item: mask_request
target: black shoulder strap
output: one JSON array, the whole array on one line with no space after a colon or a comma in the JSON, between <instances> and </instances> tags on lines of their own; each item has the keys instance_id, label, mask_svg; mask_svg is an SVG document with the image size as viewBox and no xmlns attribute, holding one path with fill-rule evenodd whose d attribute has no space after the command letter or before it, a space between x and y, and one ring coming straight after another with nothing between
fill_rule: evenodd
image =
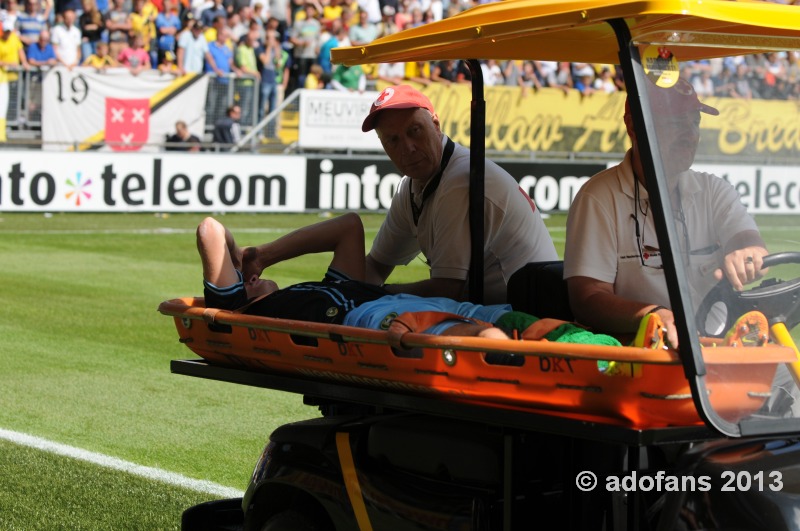
<instances>
[{"instance_id":1,"label":"black shoulder strap","mask_svg":"<svg viewBox=\"0 0 800 531\"><path fill-rule=\"evenodd\" d=\"M417 225L425 203L427 199L435 193L440 183L443 173L447 166L454 151L454 142L448 137L444 150L439 171L431 180L425 188L423 194L420 206L417 206L414 200L414 194L410 193L410 202L415 226Z\"/></svg>"}]
</instances>

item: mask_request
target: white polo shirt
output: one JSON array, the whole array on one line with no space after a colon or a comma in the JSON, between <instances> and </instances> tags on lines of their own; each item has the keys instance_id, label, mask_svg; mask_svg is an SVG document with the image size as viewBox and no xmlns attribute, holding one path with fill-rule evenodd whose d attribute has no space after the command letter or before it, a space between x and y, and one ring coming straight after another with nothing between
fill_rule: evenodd
<instances>
[{"instance_id":1,"label":"white polo shirt","mask_svg":"<svg viewBox=\"0 0 800 531\"><path fill-rule=\"evenodd\" d=\"M54 27L51 32L51 42L56 49L59 57L65 65L75 65L80 62L79 49L82 42L82 35L80 30L75 24L68 28L63 24L59 24Z\"/></svg>"},{"instance_id":2,"label":"white polo shirt","mask_svg":"<svg viewBox=\"0 0 800 531\"><path fill-rule=\"evenodd\" d=\"M386 217L375 239L369 254L380 263L395 266L409 264L421 251L430 264L430 277L467 280L470 266L469 193L469 149L455 143L454 152L442 176L438 190L425 202L417 227L414 222L410 201L411 186L419 186L406 176L401 181ZM488 159L485 164L484 241L484 304L494 304L506 302L506 286L510 276L528 262L559 260L554 246L539 211L511 175ZM421 199L423 190L414 188L414 198ZM443 146L448 138L443 137Z\"/></svg>"},{"instance_id":3,"label":"white polo shirt","mask_svg":"<svg viewBox=\"0 0 800 531\"><path fill-rule=\"evenodd\" d=\"M566 235L564 278L583 276L613 284L615 294L627 299L671 307L663 270L654 266L661 265L660 252L643 252L647 267L642 264L634 218L634 178L629 150L622 163L596 174L580 189L569 211ZM713 175L690 170L680 175L678 186L689 240L687 248L682 224L676 222L682 253L688 248L691 252L687 269L695 308L717 282L712 273L723 264L725 246L734 235L745 230L758 230L754 220L747 212L734 188L724 180ZM646 189L640 185L640 209L638 215L642 245L660 250Z\"/></svg>"}]
</instances>

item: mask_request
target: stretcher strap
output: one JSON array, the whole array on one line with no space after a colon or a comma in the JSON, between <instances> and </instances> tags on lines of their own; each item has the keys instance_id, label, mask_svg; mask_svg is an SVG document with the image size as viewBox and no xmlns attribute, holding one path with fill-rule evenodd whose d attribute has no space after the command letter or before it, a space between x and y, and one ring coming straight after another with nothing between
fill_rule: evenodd
<instances>
[{"instance_id":1,"label":"stretcher strap","mask_svg":"<svg viewBox=\"0 0 800 531\"><path fill-rule=\"evenodd\" d=\"M336 444L346 490L356 517L359 531L373 531L363 498L361 489L352 453L350 442L350 434L346 432L336 432Z\"/></svg>"},{"instance_id":2,"label":"stretcher strap","mask_svg":"<svg viewBox=\"0 0 800 531\"><path fill-rule=\"evenodd\" d=\"M403 337L408 333L421 333L435 325L447 321L454 321L472 323L489 327L493 326L492 324L448 312L426 311L424 312L406 312L398 316L393 320L388 329L388 339L391 346L399 348L406 348L403 344Z\"/></svg>"},{"instance_id":3,"label":"stretcher strap","mask_svg":"<svg viewBox=\"0 0 800 531\"><path fill-rule=\"evenodd\" d=\"M533 323L524 330L521 337L524 340L540 340L544 339L546 335L563 325L571 323L567 321L549 318L542 318Z\"/></svg>"}]
</instances>

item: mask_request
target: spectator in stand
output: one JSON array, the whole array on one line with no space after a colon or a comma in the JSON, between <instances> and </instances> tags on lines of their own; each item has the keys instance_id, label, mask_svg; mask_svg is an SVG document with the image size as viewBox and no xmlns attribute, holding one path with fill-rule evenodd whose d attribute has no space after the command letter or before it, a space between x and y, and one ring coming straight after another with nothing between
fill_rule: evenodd
<instances>
[{"instance_id":1,"label":"spectator in stand","mask_svg":"<svg viewBox=\"0 0 800 531\"><path fill-rule=\"evenodd\" d=\"M81 54L83 58L87 58L95 52L96 44L101 41L104 28L103 16L97 8L95 0L82 0L83 11L78 20L78 25L82 35Z\"/></svg>"},{"instance_id":2,"label":"spectator in stand","mask_svg":"<svg viewBox=\"0 0 800 531\"><path fill-rule=\"evenodd\" d=\"M404 80L407 82L412 82L427 86L431 83L431 70L430 63L426 61L421 61L417 62L409 62L405 63L405 73Z\"/></svg>"},{"instance_id":3,"label":"spectator in stand","mask_svg":"<svg viewBox=\"0 0 800 531\"><path fill-rule=\"evenodd\" d=\"M322 0L322 7L321 22L324 26L335 20L340 20L343 12L343 0Z\"/></svg>"},{"instance_id":4,"label":"spectator in stand","mask_svg":"<svg viewBox=\"0 0 800 531\"><path fill-rule=\"evenodd\" d=\"M180 0L186 11L182 14L182 19L188 19L201 20L202 12L213 5L213 0Z\"/></svg>"},{"instance_id":5,"label":"spectator in stand","mask_svg":"<svg viewBox=\"0 0 800 531\"><path fill-rule=\"evenodd\" d=\"M396 8L390 5L384 5L382 9L383 18L381 22L378 26L378 38L380 38L395 34L400 31L398 26L395 21Z\"/></svg>"},{"instance_id":6,"label":"spectator in stand","mask_svg":"<svg viewBox=\"0 0 800 531\"><path fill-rule=\"evenodd\" d=\"M702 69L697 77L696 75L692 82L693 88L700 98L714 97L715 93L715 89L713 81L711 77L711 73L710 69Z\"/></svg>"},{"instance_id":7,"label":"spectator in stand","mask_svg":"<svg viewBox=\"0 0 800 531\"><path fill-rule=\"evenodd\" d=\"M130 39L130 46L124 49L120 52L119 59L120 64L128 68L133 75L137 75L144 70L151 69L150 57L148 53L144 48L143 37L139 34L134 34Z\"/></svg>"},{"instance_id":8,"label":"spectator in stand","mask_svg":"<svg viewBox=\"0 0 800 531\"><path fill-rule=\"evenodd\" d=\"M131 23L129 19L129 13L125 8L125 0L113 0L113 6L107 13L105 17L105 27L108 32L109 52L112 58L116 59L121 51L127 46L128 36L131 29Z\"/></svg>"},{"instance_id":9,"label":"spectator in stand","mask_svg":"<svg viewBox=\"0 0 800 531\"><path fill-rule=\"evenodd\" d=\"M782 89L778 89L778 82L782 80L785 81L787 73L787 62L777 52L771 52L757 57L756 77L760 80L761 85L758 90L762 98L767 99L786 99L781 95Z\"/></svg>"},{"instance_id":10,"label":"spectator in stand","mask_svg":"<svg viewBox=\"0 0 800 531\"><path fill-rule=\"evenodd\" d=\"M748 66L744 63L742 63L737 66L736 73L732 80L733 90L731 94L731 97L742 99L752 99L754 95L751 85Z\"/></svg>"},{"instance_id":11,"label":"spectator in stand","mask_svg":"<svg viewBox=\"0 0 800 531\"><path fill-rule=\"evenodd\" d=\"M217 17L221 17L225 20L228 16L228 12L223 4L223 0L213 0L213 5L210 7L202 11L200 19L205 26L212 26Z\"/></svg>"},{"instance_id":12,"label":"spectator in stand","mask_svg":"<svg viewBox=\"0 0 800 531\"><path fill-rule=\"evenodd\" d=\"M558 62L558 70L549 77L547 85L553 88L560 88L566 95L574 86L571 70L571 64L568 62Z\"/></svg>"},{"instance_id":13,"label":"spectator in stand","mask_svg":"<svg viewBox=\"0 0 800 531\"><path fill-rule=\"evenodd\" d=\"M18 7L16 0L5 0L0 3L0 21L10 21L14 26L16 31L18 16L19 12Z\"/></svg>"},{"instance_id":14,"label":"spectator in stand","mask_svg":"<svg viewBox=\"0 0 800 531\"><path fill-rule=\"evenodd\" d=\"M397 62L395 63L380 63L378 70L378 80L386 82L392 85L398 85L403 83L405 74L405 62Z\"/></svg>"},{"instance_id":15,"label":"spectator in stand","mask_svg":"<svg viewBox=\"0 0 800 531\"><path fill-rule=\"evenodd\" d=\"M80 64L82 36L79 28L75 25L76 19L75 11L71 9L67 9L62 13L64 23L56 26L52 31L51 40L60 64L67 67L70 70Z\"/></svg>"},{"instance_id":16,"label":"spectator in stand","mask_svg":"<svg viewBox=\"0 0 800 531\"><path fill-rule=\"evenodd\" d=\"M331 82L331 87L336 90L344 92L356 92L363 93L366 89L366 77L360 65L349 66L340 64L335 69Z\"/></svg>"},{"instance_id":17,"label":"spectator in stand","mask_svg":"<svg viewBox=\"0 0 800 531\"><path fill-rule=\"evenodd\" d=\"M617 88L617 91L622 92L626 92L626 87L624 78L622 68L615 68L613 76L614 83Z\"/></svg>"},{"instance_id":18,"label":"spectator in stand","mask_svg":"<svg viewBox=\"0 0 800 531\"><path fill-rule=\"evenodd\" d=\"M359 24L351 27L349 31L349 37L352 46L359 46L368 44L377 38L378 34L378 26L368 21L368 14L364 11L360 11L359 16Z\"/></svg>"},{"instance_id":19,"label":"spectator in stand","mask_svg":"<svg viewBox=\"0 0 800 531\"><path fill-rule=\"evenodd\" d=\"M442 20L444 17L444 2L441 0L431 0L430 5L427 11L432 22L436 22Z\"/></svg>"},{"instance_id":20,"label":"spectator in stand","mask_svg":"<svg viewBox=\"0 0 800 531\"><path fill-rule=\"evenodd\" d=\"M268 7L269 17L273 19L277 22L277 26L275 29L279 32L278 41L283 42L288 37L287 33L288 24L292 19L291 15L290 0L268 0Z\"/></svg>"},{"instance_id":21,"label":"spectator in stand","mask_svg":"<svg viewBox=\"0 0 800 531\"><path fill-rule=\"evenodd\" d=\"M179 75L179 69L176 60L176 55L172 52L168 51L164 53L162 61L158 65L158 69L160 73L165 74Z\"/></svg>"},{"instance_id":22,"label":"spectator in stand","mask_svg":"<svg viewBox=\"0 0 800 531\"><path fill-rule=\"evenodd\" d=\"M380 0L357 0L357 7L360 12L366 12L368 16L368 21L373 24L379 24L382 18L381 7Z\"/></svg>"},{"instance_id":23,"label":"spectator in stand","mask_svg":"<svg viewBox=\"0 0 800 531\"><path fill-rule=\"evenodd\" d=\"M413 8L411 12L411 20L406 24L406 28L416 28L424 25L425 23L422 10L418 8Z\"/></svg>"},{"instance_id":24,"label":"spectator in stand","mask_svg":"<svg viewBox=\"0 0 800 531\"><path fill-rule=\"evenodd\" d=\"M234 105L227 108L226 115L215 122L212 138L214 143L224 145L219 148L223 151L229 151L232 145L238 143L241 137L241 131L239 123L241 116L241 109L238 105Z\"/></svg>"},{"instance_id":25,"label":"spectator in stand","mask_svg":"<svg viewBox=\"0 0 800 531\"><path fill-rule=\"evenodd\" d=\"M247 32L246 27L241 24L241 19L238 13L231 13L228 17L224 19L224 23L227 28L228 29L231 41L231 46L235 49L239 42L239 38L242 37ZM243 27L245 28L243 34L241 31Z\"/></svg>"},{"instance_id":26,"label":"spectator in stand","mask_svg":"<svg viewBox=\"0 0 800 531\"><path fill-rule=\"evenodd\" d=\"M616 84L615 85L611 69L613 66L604 65L601 70L599 76L596 78L593 86L596 91L602 92L608 94L614 93L618 91Z\"/></svg>"},{"instance_id":27,"label":"spectator in stand","mask_svg":"<svg viewBox=\"0 0 800 531\"><path fill-rule=\"evenodd\" d=\"M263 43L266 38L266 22L268 19L268 11L265 9L263 4L259 2L254 2L251 7L251 16L250 21L258 24L260 27L259 41Z\"/></svg>"},{"instance_id":28,"label":"spectator in stand","mask_svg":"<svg viewBox=\"0 0 800 531\"><path fill-rule=\"evenodd\" d=\"M729 68L724 67L718 78L714 79L715 93L714 95L718 97L732 97L733 87L733 73Z\"/></svg>"},{"instance_id":29,"label":"spectator in stand","mask_svg":"<svg viewBox=\"0 0 800 531\"><path fill-rule=\"evenodd\" d=\"M589 96L595 92L594 85L594 71L589 72L589 71L585 69L579 72L579 74L575 80L574 88L579 91L582 96Z\"/></svg>"},{"instance_id":30,"label":"spectator in stand","mask_svg":"<svg viewBox=\"0 0 800 531\"><path fill-rule=\"evenodd\" d=\"M481 62L481 67L482 73L486 86L502 86L505 81L500 67L494 59Z\"/></svg>"},{"instance_id":31,"label":"spectator in stand","mask_svg":"<svg viewBox=\"0 0 800 531\"><path fill-rule=\"evenodd\" d=\"M275 110L277 105L279 78L278 73L281 72L288 74L288 69L287 65L288 57L288 52L282 49L278 41L278 34L277 30L268 30L265 43L257 51L261 69L260 99L259 106L259 122L262 120L266 113ZM281 75L281 80L285 77Z\"/></svg>"},{"instance_id":32,"label":"spectator in stand","mask_svg":"<svg viewBox=\"0 0 800 531\"><path fill-rule=\"evenodd\" d=\"M400 31L401 31L409 27L412 20L412 17L410 9L410 0L400 0L394 19L395 23Z\"/></svg>"},{"instance_id":33,"label":"spectator in stand","mask_svg":"<svg viewBox=\"0 0 800 531\"><path fill-rule=\"evenodd\" d=\"M239 75L246 77L237 84L237 91L240 96L240 105L246 118L245 123L252 123L253 115L257 113L254 104L258 105L258 95L255 88L260 87L260 71L258 65L256 54L256 50L259 45L258 40L258 29L251 29L245 36L242 42L237 46L235 54L235 63L239 69Z\"/></svg>"},{"instance_id":34,"label":"spectator in stand","mask_svg":"<svg viewBox=\"0 0 800 531\"><path fill-rule=\"evenodd\" d=\"M234 54L229 42L230 36L229 30L225 27L218 31L216 40L209 44L208 49L211 57L206 59L205 70L206 73L213 73L222 78L228 77L229 74L239 74L239 70L234 61Z\"/></svg>"},{"instance_id":35,"label":"spectator in stand","mask_svg":"<svg viewBox=\"0 0 800 531\"><path fill-rule=\"evenodd\" d=\"M323 22L322 31L318 40L319 46L319 51L316 62L322 67L324 72L328 74L332 73L331 52L332 49L339 46L338 39L336 35L341 27L341 22L338 18L334 20Z\"/></svg>"},{"instance_id":36,"label":"spectator in stand","mask_svg":"<svg viewBox=\"0 0 800 531\"><path fill-rule=\"evenodd\" d=\"M229 78L238 76L240 71L234 60L234 53L228 43L229 37L229 30L223 26L217 33L217 39L208 45L208 55L205 66L205 72L215 74L217 78L211 80L208 91L209 115L213 120L221 116L221 112L228 104L228 87L230 82Z\"/></svg>"},{"instance_id":37,"label":"spectator in stand","mask_svg":"<svg viewBox=\"0 0 800 531\"><path fill-rule=\"evenodd\" d=\"M29 66L27 60L23 44L14 30L14 21L6 20L2 22L2 33L0 37L0 142L7 142L6 128L10 94L10 84L18 82L19 76L18 72L20 67L27 70Z\"/></svg>"},{"instance_id":38,"label":"spectator in stand","mask_svg":"<svg viewBox=\"0 0 800 531\"><path fill-rule=\"evenodd\" d=\"M199 73L203 72L205 62L213 61L210 56L208 43L203 34L204 27L200 21L195 19L189 19L187 23L187 29L179 35L177 46L177 61L179 73Z\"/></svg>"},{"instance_id":39,"label":"spectator in stand","mask_svg":"<svg viewBox=\"0 0 800 531\"><path fill-rule=\"evenodd\" d=\"M164 12L159 14L156 18L155 23L157 34L157 45L159 57L161 58L165 57L167 51L175 54L177 47L177 36L181 30L181 23L178 11L178 6L175 0L164 0Z\"/></svg>"},{"instance_id":40,"label":"spectator in stand","mask_svg":"<svg viewBox=\"0 0 800 531\"><path fill-rule=\"evenodd\" d=\"M248 5L242 6L228 19L228 23L233 41L237 43L241 43L251 28L251 22L253 21L252 12L252 8ZM257 32L256 36L256 40L259 40L259 36Z\"/></svg>"},{"instance_id":41,"label":"spectator in stand","mask_svg":"<svg viewBox=\"0 0 800 531\"><path fill-rule=\"evenodd\" d=\"M16 24L19 37L25 46L29 46L37 43L39 39L39 35L41 31L48 28L46 15L41 8L40 0L25 0L25 4L24 11L18 14Z\"/></svg>"},{"instance_id":42,"label":"spectator in stand","mask_svg":"<svg viewBox=\"0 0 800 531\"><path fill-rule=\"evenodd\" d=\"M527 97L532 90L535 92L542 88L541 82L539 78L535 63L532 61L525 61L523 64L521 79L522 89L522 96Z\"/></svg>"},{"instance_id":43,"label":"spectator in stand","mask_svg":"<svg viewBox=\"0 0 800 531\"><path fill-rule=\"evenodd\" d=\"M519 60L506 60L502 66L502 71L505 86L516 87L523 87L523 61Z\"/></svg>"},{"instance_id":44,"label":"spectator in stand","mask_svg":"<svg viewBox=\"0 0 800 531\"><path fill-rule=\"evenodd\" d=\"M109 54L109 44L103 41L97 42L95 53L86 58L83 62L82 66L92 67L99 71L104 71L108 68L119 67L119 63Z\"/></svg>"},{"instance_id":45,"label":"spectator in stand","mask_svg":"<svg viewBox=\"0 0 800 531\"><path fill-rule=\"evenodd\" d=\"M227 18L222 16L217 16L213 21L211 26L206 28L204 35L207 41L207 42L211 43L217 40L217 36L219 31L223 28L227 28ZM227 43L232 50L233 48L233 43Z\"/></svg>"},{"instance_id":46,"label":"spectator in stand","mask_svg":"<svg viewBox=\"0 0 800 531\"><path fill-rule=\"evenodd\" d=\"M66 10L71 10L77 13L81 11L82 7L81 0L55 0L54 4L55 6L55 15L63 15Z\"/></svg>"},{"instance_id":47,"label":"spectator in stand","mask_svg":"<svg viewBox=\"0 0 800 531\"><path fill-rule=\"evenodd\" d=\"M316 64L312 64L306 77L304 83L304 89L311 90L325 89L327 84L325 74L320 65Z\"/></svg>"},{"instance_id":48,"label":"spectator in stand","mask_svg":"<svg viewBox=\"0 0 800 531\"><path fill-rule=\"evenodd\" d=\"M434 82L446 85L457 82L458 62L457 60L443 60L435 63L430 76L430 79Z\"/></svg>"},{"instance_id":49,"label":"spectator in stand","mask_svg":"<svg viewBox=\"0 0 800 531\"><path fill-rule=\"evenodd\" d=\"M26 54L28 62L31 66L40 67L51 67L58 64L58 60L56 56L55 51L50 42L50 31L45 28L39 34L39 38L37 42L29 45L26 49Z\"/></svg>"},{"instance_id":50,"label":"spectator in stand","mask_svg":"<svg viewBox=\"0 0 800 531\"><path fill-rule=\"evenodd\" d=\"M290 39L293 46L294 60L292 65L289 91L292 87L303 86L305 82L305 78L316 59L317 55L318 40L321 32L320 22L316 19L317 9L313 2L306 1L304 7L305 19L294 22Z\"/></svg>"},{"instance_id":51,"label":"spectator in stand","mask_svg":"<svg viewBox=\"0 0 800 531\"><path fill-rule=\"evenodd\" d=\"M141 35L144 51L150 55L150 59L149 64L157 64L158 60L157 53L155 21L158 15L158 11L150 0L133 0L133 10L129 16L131 26L130 35Z\"/></svg>"},{"instance_id":52,"label":"spectator in stand","mask_svg":"<svg viewBox=\"0 0 800 531\"><path fill-rule=\"evenodd\" d=\"M166 140L167 146L165 146L165 151L181 151L196 152L200 151L200 146L201 142L199 138L190 132L187 125L184 121L180 120L175 123L176 132L172 135L167 136Z\"/></svg>"}]
</instances>

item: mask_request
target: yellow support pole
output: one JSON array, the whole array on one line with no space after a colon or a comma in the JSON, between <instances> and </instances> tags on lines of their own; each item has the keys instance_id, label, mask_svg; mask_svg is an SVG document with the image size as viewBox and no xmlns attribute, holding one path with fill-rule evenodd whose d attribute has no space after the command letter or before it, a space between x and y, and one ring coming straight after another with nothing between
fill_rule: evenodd
<instances>
[{"instance_id":1,"label":"yellow support pole","mask_svg":"<svg viewBox=\"0 0 800 531\"><path fill-rule=\"evenodd\" d=\"M787 367L791 373L797 386L800 387L800 352L784 322L777 322L771 326L771 332L776 342L781 345L793 348L797 357L798 361L787 364Z\"/></svg>"}]
</instances>

